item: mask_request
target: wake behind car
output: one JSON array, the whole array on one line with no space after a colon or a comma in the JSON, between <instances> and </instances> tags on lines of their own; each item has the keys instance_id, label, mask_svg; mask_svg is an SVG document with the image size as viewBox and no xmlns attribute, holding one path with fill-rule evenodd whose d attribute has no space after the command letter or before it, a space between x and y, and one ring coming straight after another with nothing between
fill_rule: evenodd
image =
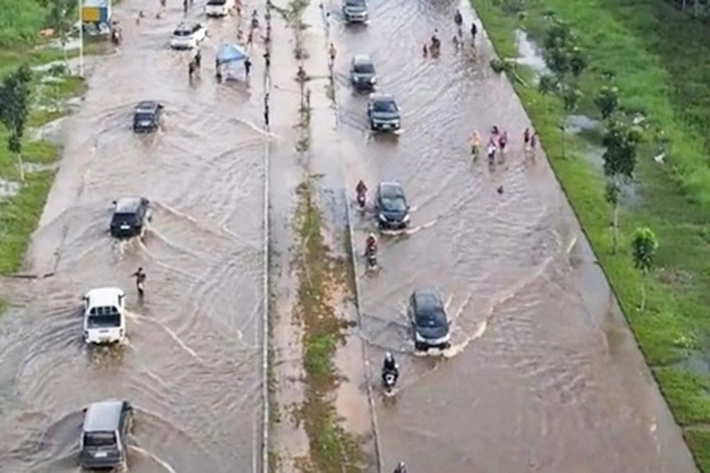
<instances>
[{"instance_id":1,"label":"wake behind car","mask_svg":"<svg viewBox=\"0 0 710 473\"><path fill-rule=\"evenodd\" d=\"M86 469L124 469L127 461L127 440L133 420L133 408L127 401L111 400L93 403L84 409L84 418L80 440L79 464Z\"/></svg>"},{"instance_id":2,"label":"wake behind car","mask_svg":"<svg viewBox=\"0 0 710 473\"><path fill-rule=\"evenodd\" d=\"M381 93L372 93L369 98L368 105L368 116L371 130L375 131L398 130L401 125L400 111L393 95Z\"/></svg>"},{"instance_id":3,"label":"wake behind car","mask_svg":"<svg viewBox=\"0 0 710 473\"><path fill-rule=\"evenodd\" d=\"M413 331L416 350L427 350L430 348L448 348L450 345L450 326L443 301L438 293L432 289L425 289L415 291L410 295L408 307L408 315Z\"/></svg>"},{"instance_id":4,"label":"wake behind car","mask_svg":"<svg viewBox=\"0 0 710 473\"><path fill-rule=\"evenodd\" d=\"M359 90L372 90L376 83L376 74L373 62L369 55L359 54L352 58L350 70L350 80L354 87Z\"/></svg>"},{"instance_id":5,"label":"wake behind car","mask_svg":"<svg viewBox=\"0 0 710 473\"><path fill-rule=\"evenodd\" d=\"M365 0L343 0L342 11L346 23L363 23L367 22L369 16L367 4Z\"/></svg>"},{"instance_id":6,"label":"wake behind car","mask_svg":"<svg viewBox=\"0 0 710 473\"><path fill-rule=\"evenodd\" d=\"M235 7L235 0L208 0L205 7L205 12L206 16L211 17L223 17L228 15L230 10Z\"/></svg>"},{"instance_id":7,"label":"wake behind car","mask_svg":"<svg viewBox=\"0 0 710 473\"><path fill-rule=\"evenodd\" d=\"M173 32L170 41L170 46L174 49L192 49L197 47L199 43L203 41L207 36L207 32L204 26L197 22L181 22Z\"/></svg>"},{"instance_id":8,"label":"wake behind car","mask_svg":"<svg viewBox=\"0 0 710 473\"><path fill-rule=\"evenodd\" d=\"M141 101L135 106L132 129L136 133L151 132L157 130L160 125L160 121L164 107L163 105L155 101Z\"/></svg>"},{"instance_id":9,"label":"wake behind car","mask_svg":"<svg viewBox=\"0 0 710 473\"><path fill-rule=\"evenodd\" d=\"M120 288L106 287L90 290L83 296L84 308L84 341L88 344L104 344L119 343L125 340L126 327L125 312L125 294Z\"/></svg>"},{"instance_id":10,"label":"wake behind car","mask_svg":"<svg viewBox=\"0 0 710 473\"><path fill-rule=\"evenodd\" d=\"M405 228L409 225L410 219L409 211L410 209L403 188L399 183L393 182L383 182L378 185L375 200L375 208L377 216L379 228L385 230L400 230Z\"/></svg>"},{"instance_id":11,"label":"wake behind car","mask_svg":"<svg viewBox=\"0 0 710 473\"><path fill-rule=\"evenodd\" d=\"M136 236L143 236L145 233L146 225L150 218L149 199L142 197L124 197L114 202L114 211L110 225L110 232L113 237L118 238L130 238Z\"/></svg>"}]
</instances>

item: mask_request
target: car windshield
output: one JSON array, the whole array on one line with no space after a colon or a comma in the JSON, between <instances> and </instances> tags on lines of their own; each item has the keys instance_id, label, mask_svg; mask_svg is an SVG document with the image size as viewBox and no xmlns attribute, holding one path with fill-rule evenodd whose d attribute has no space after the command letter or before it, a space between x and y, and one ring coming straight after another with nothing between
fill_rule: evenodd
<instances>
[{"instance_id":1,"label":"car windshield","mask_svg":"<svg viewBox=\"0 0 710 473\"><path fill-rule=\"evenodd\" d=\"M152 121L153 119L154 114L150 112L144 111L140 111L142 112L137 112L134 116L135 121Z\"/></svg>"},{"instance_id":2,"label":"car windshield","mask_svg":"<svg viewBox=\"0 0 710 473\"><path fill-rule=\"evenodd\" d=\"M226 0L209 0L207 3L207 5L214 6L222 6L226 4Z\"/></svg>"},{"instance_id":3,"label":"car windshield","mask_svg":"<svg viewBox=\"0 0 710 473\"><path fill-rule=\"evenodd\" d=\"M109 328L120 327L120 314L110 314L108 315L93 315L89 316L88 321L88 328Z\"/></svg>"},{"instance_id":4,"label":"car windshield","mask_svg":"<svg viewBox=\"0 0 710 473\"><path fill-rule=\"evenodd\" d=\"M346 0L345 5L348 7L357 7L361 8L365 7L365 2L362 0Z\"/></svg>"},{"instance_id":5,"label":"car windshield","mask_svg":"<svg viewBox=\"0 0 710 473\"><path fill-rule=\"evenodd\" d=\"M401 196L388 196L384 195L386 196L382 196L382 209L386 211L395 212L403 212L407 210L406 200Z\"/></svg>"},{"instance_id":6,"label":"car windshield","mask_svg":"<svg viewBox=\"0 0 710 473\"><path fill-rule=\"evenodd\" d=\"M358 73L369 74L373 73L375 72L374 67L372 64L366 63L358 63L360 64L355 64L354 68L354 72Z\"/></svg>"},{"instance_id":7,"label":"car windshield","mask_svg":"<svg viewBox=\"0 0 710 473\"><path fill-rule=\"evenodd\" d=\"M178 29L173 32L174 36L181 37L186 37L191 35L192 33L193 32L189 29Z\"/></svg>"},{"instance_id":8,"label":"car windshield","mask_svg":"<svg viewBox=\"0 0 710 473\"><path fill-rule=\"evenodd\" d=\"M116 438L115 433L111 432L92 432L84 434L84 445L88 447L101 447L114 446L116 443Z\"/></svg>"},{"instance_id":9,"label":"car windshield","mask_svg":"<svg viewBox=\"0 0 710 473\"><path fill-rule=\"evenodd\" d=\"M131 224L135 223L136 219L136 214L134 213L115 213L113 217L113 221L118 224L121 223L126 223Z\"/></svg>"},{"instance_id":10,"label":"car windshield","mask_svg":"<svg viewBox=\"0 0 710 473\"><path fill-rule=\"evenodd\" d=\"M392 101L379 100L374 102L373 108L375 112L386 113L396 113L398 110L396 103Z\"/></svg>"}]
</instances>

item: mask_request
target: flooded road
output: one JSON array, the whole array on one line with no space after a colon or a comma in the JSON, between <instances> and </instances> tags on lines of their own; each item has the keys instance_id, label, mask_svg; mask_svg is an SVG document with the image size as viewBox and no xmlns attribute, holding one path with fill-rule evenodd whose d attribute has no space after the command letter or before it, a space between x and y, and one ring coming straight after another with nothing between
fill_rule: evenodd
<instances>
[{"instance_id":1,"label":"flooded road","mask_svg":"<svg viewBox=\"0 0 710 473\"><path fill-rule=\"evenodd\" d=\"M336 94L340 131L338 159L343 162L352 199L357 179L365 179L372 195L378 181L397 180L403 185L413 210L411 228L405 236L380 238L380 271L375 275L359 275L364 317L364 331L372 347L372 365L379 368L385 350L394 351L402 367L401 385L394 399L378 399L379 434L386 472L403 459L412 471L471 472L695 472L691 457L636 348L594 258L543 156L534 163L523 160L522 132L530 125L508 82L487 67L492 51L481 37L475 54L469 47L457 53L453 47L455 2L373 0L369 5L371 22L366 26L344 26L338 2L325 5L331 13L330 34L337 47ZM436 287L448 302L448 311L453 323L453 346L440 357L415 357L405 312L407 298L414 289ZM394 94L403 113L400 136L372 136L367 129L366 94L354 94L348 83L349 59L358 52L372 55L378 74L378 90ZM480 131L484 143L493 124L510 133L510 147L503 162L490 167L484 162L472 163L467 142L473 128ZM356 245L363 249L366 233L375 229L373 214L354 214ZM422 48L437 28L443 49L439 59L423 58ZM469 14L464 31L471 27Z\"/></svg>"},{"instance_id":2,"label":"flooded road","mask_svg":"<svg viewBox=\"0 0 710 473\"><path fill-rule=\"evenodd\" d=\"M136 408L135 432L130 441L129 470L133 472L251 472L259 469L257 458L261 411L261 320L263 297L263 210L264 204L263 61L254 61L251 83L217 84L213 78L215 52L221 40L236 40L237 19L205 20L197 3L187 16L205 22L210 36L203 45L202 77L190 85L186 69L191 53L170 51L168 44L170 33L184 17L180 3L171 1L163 18L155 18L157 6L126 0L115 14L123 27L125 42L117 53L98 60L90 78L90 88L80 113L68 119L63 163L28 257L28 273L56 273L51 278L26 282L13 300L14 306L0 323L0 472L77 472L76 459L83 406L109 397L128 399ZM128 343L121 347L87 351L81 340L80 298L89 288L118 285L128 293ZM115 243L107 233L113 199L141 194L151 200L154 214L144 242ZM141 100L161 100L166 110L163 129L154 135L138 136L129 131L134 105ZM138 305L131 275L141 265L147 272L145 301ZM141 8L147 15L138 26L134 21Z\"/></svg>"}]
</instances>

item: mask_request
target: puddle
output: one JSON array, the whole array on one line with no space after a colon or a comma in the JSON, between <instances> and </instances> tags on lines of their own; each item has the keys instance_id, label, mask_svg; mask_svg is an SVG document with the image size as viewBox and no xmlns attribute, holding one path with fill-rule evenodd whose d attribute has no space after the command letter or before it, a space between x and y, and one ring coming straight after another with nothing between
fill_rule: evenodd
<instances>
[{"instance_id":1,"label":"puddle","mask_svg":"<svg viewBox=\"0 0 710 473\"><path fill-rule=\"evenodd\" d=\"M687 370L696 373L704 375L710 375L710 354L704 353L700 353L691 356L677 365L679 367Z\"/></svg>"},{"instance_id":2,"label":"puddle","mask_svg":"<svg viewBox=\"0 0 710 473\"><path fill-rule=\"evenodd\" d=\"M25 173L35 173L40 172L51 171L56 170L59 166L59 162L51 163L43 163L23 162L23 169Z\"/></svg>"},{"instance_id":3,"label":"puddle","mask_svg":"<svg viewBox=\"0 0 710 473\"><path fill-rule=\"evenodd\" d=\"M521 65L529 67L534 73L536 79L543 75L550 73L543 58L542 49L529 35L528 33L517 28L514 32L518 55L516 62Z\"/></svg>"},{"instance_id":4,"label":"puddle","mask_svg":"<svg viewBox=\"0 0 710 473\"><path fill-rule=\"evenodd\" d=\"M568 115L565 120L565 131L571 134L581 134L586 131L598 130L600 122L585 115Z\"/></svg>"},{"instance_id":5,"label":"puddle","mask_svg":"<svg viewBox=\"0 0 710 473\"><path fill-rule=\"evenodd\" d=\"M22 185L18 182L2 179L0 179L0 199L9 198L16 196L19 192Z\"/></svg>"},{"instance_id":6,"label":"puddle","mask_svg":"<svg viewBox=\"0 0 710 473\"><path fill-rule=\"evenodd\" d=\"M63 123L67 117L64 116L33 129L32 134L33 141L46 141L54 145L61 145L63 136Z\"/></svg>"}]
</instances>

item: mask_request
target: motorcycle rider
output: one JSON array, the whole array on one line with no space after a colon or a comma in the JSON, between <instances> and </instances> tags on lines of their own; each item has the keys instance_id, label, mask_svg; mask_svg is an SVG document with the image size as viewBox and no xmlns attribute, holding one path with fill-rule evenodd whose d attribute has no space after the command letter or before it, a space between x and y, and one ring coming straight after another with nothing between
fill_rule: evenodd
<instances>
[{"instance_id":1,"label":"motorcycle rider","mask_svg":"<svg viewBox=\"0 0 710 473\"><path fill-rule=\"evenodd\" d=\"M374 233L370 233L367 238L366 241L366 245L365 254L368 255L371 253L376 253L377 251L377 243L378 245L377 239Z\"/></svg>"},{"instance_id":2,"label":"motorcycle rider","mask_svg":"<svg viewBox=\"0 0 710 473\"><path fill-rule=\"evenodd\" d=\"M404 462L399 462L396 468L393 473L407 473L406 470L406 466Z\"/></svg>"},{"instance_id":3,"label":"motorcycle rider","mask_svg":"<svg viewBox=\"0 0 710 473\"><path fill-rule=\"evenodd\" d=\"M144 283L146 279L146 274L141 266L139 267L136 272L130 276L135 277L136 286L139 296L143 297L144 291Z\"/></svg>"},{"instance_id":4,"label":"motorcycle rider","mask_svg":"<svg viewBox=\"0 0 710 473\"><path fill-rule=\"evenodd\" d=\"M382 372L382 377L384 381L385 376L390 373L394 375L394 380L395 384L399 375L398 365L391 352L387 352L384 359L383 363Z\"/></svg>"},{"instance_id":5,"label":"motorcycle rider","mask_svg":"<svg viewBox=\"0 0 710 473\"><path fill-rule=\"evenodd\" d=\"M366 185L363 180L359 180L359 181L356 186L356 195L359 203L360 200L365 200L364 198L367 191L368 190Z\"/></svg>"}]
</instances>

